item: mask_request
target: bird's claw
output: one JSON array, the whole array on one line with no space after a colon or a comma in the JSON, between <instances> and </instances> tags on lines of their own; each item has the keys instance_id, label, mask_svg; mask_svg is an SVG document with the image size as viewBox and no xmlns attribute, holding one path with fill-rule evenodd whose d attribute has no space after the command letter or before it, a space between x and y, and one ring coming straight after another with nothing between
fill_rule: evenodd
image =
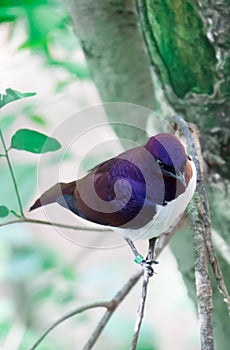
<instances>
[{"instance_id":1,"label":"bird's claw","mask_svg":"<svg viewBox=\"0 0 230 350\"><path fill-rule=\"evenodd\" d=\"M152 259L151 257L147 256L147 258L145 258L140 254L136 254L134 261L138 264L140 264L144 270L145 271L146 271L149 277L152 277L154 273L155 273L153 267L152 269L152 264L158 264L158 262L157 261Z\"/></svg>"},{"instance_id":2,"label":"bird's claw","mask_svg":"<svg viewBox=\"0 0 230 350\"><path fill-rule=\"evenodd\" d=\"M141 265L143 268L147 273L149 277L152 277L155 272L153 268L152 267L153 262L154 264L158 264L158 262L154 260L146 259L144 259L141 263Z\"/></svg>"}]
</instances>

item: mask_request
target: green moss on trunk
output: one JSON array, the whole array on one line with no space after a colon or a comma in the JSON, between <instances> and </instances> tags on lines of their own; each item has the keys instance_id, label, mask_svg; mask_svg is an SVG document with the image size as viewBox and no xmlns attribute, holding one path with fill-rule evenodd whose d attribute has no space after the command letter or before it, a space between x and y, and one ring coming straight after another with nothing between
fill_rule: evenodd
<instances>
[{"instance_id":1,"label":"green moss on trunk","mask_svg":"<svg viewBox=\"0 0 230 350\"><path fill-rule=\"evenodd\" d=\"M177 96L181 98L190 92L212 94L215 82L215 70L216 64L215 51L205 35L204 26L199 14L199 12L195 2L180 0L176 1L170 0L159 1L145 0L139 0L138 3L139 12L141 17L144 34L153 64L161 75L165 84L169 85Z\"/></svg>"}]
</instances>

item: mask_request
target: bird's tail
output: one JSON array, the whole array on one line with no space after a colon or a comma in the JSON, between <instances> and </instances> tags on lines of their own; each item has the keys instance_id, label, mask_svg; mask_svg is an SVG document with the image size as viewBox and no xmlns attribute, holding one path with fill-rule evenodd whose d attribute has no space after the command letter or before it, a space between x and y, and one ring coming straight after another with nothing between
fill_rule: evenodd
<instances>
[{"instance_id":1,"label":"bird's tail","mask_svg":"<svg viewBox=\"0 0 230 350\"><path fill-rule=\"evenodd\" d=\"M76 181L73 181L69 183L58 183L56 184L45 192L43 193L41 197L36 200L34 204L30 207L29 211L31 211L45 205L56 202L59 197L61 196L70 194L71 196L74 192L74 190L76 186Z\"/></svg>"}]
</instances>

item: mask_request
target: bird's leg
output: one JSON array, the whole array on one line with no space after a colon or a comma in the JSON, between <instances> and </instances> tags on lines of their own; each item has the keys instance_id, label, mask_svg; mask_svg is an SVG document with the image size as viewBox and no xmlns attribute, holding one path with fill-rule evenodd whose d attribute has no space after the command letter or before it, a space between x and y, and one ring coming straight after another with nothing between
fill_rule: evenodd
<instances>
[{"instance_id":1,"label":"bird's leg","mask_svg":"<svg viewBox=\"0 0 230 350\"><path fill-rule=\"evenodd\" d=\"M139 254L132 240L128 238L125 238L126 241L130 247L135 257L135 262L139 263L143 262L141 261L145 259L144 258L141 254Z\"/></svg>"},{"instance_id":2,"label":"bird's leg","mask_svg":"<svg viewBox=\"0 0 230 350\"><path fill-rule=\"evenodd\" d=\"M155 246L157 238L158 237L155 237L149 240L149 242L148 255L147 253L146 261L148 261L155 264L159 264L158 263L155 259L154 261L154 257L155 253L154 255Z\"/></svg>"},{"instance_id":3,"label":"bird's leg","mask_svg":"<svg viewBox=\"0 0 230 350\"><path fill-rule=\"evenodd\" d=\"M154 251L156 240L157 238L155 237L149 240L149 242L148 253L145 260L143 260L141 264L142 264L147 271L150 278L154 273L154 269L152 267L152 263L157 264L159 263L155 260L154 259Z\"/></svg>"},{"instance_id":4,"label":"bird's leg","mask_svg":"<svg viewBox=\"0 0 230 350\"><path fill-rule=\"evenodd\" d=\"M125 238L126 241L130 247L135 257L134 261L142 266L147 272L150 278L153 275L154 271L151 265L153 264L151 263L157 263L157 262L153 260L154 249L156 238L149 240L149 248L148 253L146 259L139 253L138 252L133 242L133 241L128 238Z\"/></svg>"}]
</instances>

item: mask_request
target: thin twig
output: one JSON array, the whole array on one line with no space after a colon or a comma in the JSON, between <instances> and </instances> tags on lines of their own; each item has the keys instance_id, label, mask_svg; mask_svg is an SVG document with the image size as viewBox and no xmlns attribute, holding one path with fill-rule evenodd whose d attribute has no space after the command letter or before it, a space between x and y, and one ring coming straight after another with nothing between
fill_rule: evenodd
<instances>
[{"instance_id":1,"label":"thin twig","mask_svg":"<svg viewBox=\"0 0 230 350\"><path fill-rule=\"evenodd\" d=\"M35 350L48 334L57 326L66 320L78 314L93 308L103 307L107 309L88 341L85 345L83 349L86 350L91 350L104 328L113 313L126 296L134 286L140 278L144 271L140 270L133 275L110 301L102 301L83 306L76 309L63 316L51 325L39 338L36 342L29 350Z\"/></svg>"},{"instance_id":2,"label":"thin twig","mask_svg":"<svg viewBox=\"0 0 230 350\"><path fill-rule=\"evenodd\" d=\"M24 215L22 203L18 189L18 187L16 181L16 180L11 162L9 157L8 152L4 139L1 129L0 130L0 136L5 153L6 160L8 164L9 169L14 186L16 195L18 201L21 217L24 217Z\"/></svg>"},{"instance_id":3,"label":"thin twig","mask_svg":"<svg viewBox=\"0 0 230 350\"><path fill-rule=\"evenodd\" d=\"M179 116L173 117L173 121L178 124L187 141L190 153L196 166L197 172L197 191L199 195L200 199L199 201L200 205L200 213L203 218L204 230L202 231L204 238L209 258L209 262L212 267L217 284L220 291L224 296L224 300L227 304L230 313L230 298L224 279L220 265L217 257L215 251L212 240L212 234L210 214L208 202L204 185L201 167L198 155L196 149L196 145L200 146L198 136L194 129L192 135L189 128L183 118Z\"/></svg>"},{"instance_id":4,"label":"thin twig","mask_svg":"<svg viewBox=\"0 0 230 350\"><path fill-rule=\"evenodd\" d=\"M108 228L105 228L107 229L95 227L81 226L70 225L53 222L40 220L28 218L26 217L21 217L18 219L16 219L2 223L0 223L0 227L18 223L25 223L40 224L45 225L52 226L69 229L76 230L88 231L107 232L112 230Z\"/></svg>"},{"instance_id":5,"label":"thin twig","mask_svg":"<svg viewBox=\"0 0 230 350\"><path fill-rule=\"evenodd\" d=\"M144 311L147 294L147 290L149 281L149 277L150 279L148 272L145 270L143 275L142 292L140 303L138 308L137 317L135 325L133 337L131 345L131 350L136 350L138 339L141 327L142 322L144 315Z\"/></svg>"},{"instance_id":6,"label":"thin twig","mask_svg":"<svg viewBox=\"0 0 230 350\"><path fill-rule=\"evenodd\" d=\"M99 302L87 305L76 309L66 315L62 317L49 327L36 342L30 350L35 350L41 342L50 332L52 330L58 325L64 321L75 315L79 313L87 310L94 307L106 307L107 309L87 342L83 348L83 350L91 350L104 329L109 320L117 308L123 300L128 294L138 281L143 274L143 270L139 270L130 278L116 294L110 301ZM168 242L166 244L161 246L156 257L160 254Z\"/></svg>"},{"instance_id":7,"label":"thin twig","mask_svg":"<svg viewBox=\"0 0 230 350\"><path fill-rule=\"evenodd\" d=\"M150 276L147 270L144 270L142 288L142 293L140 303L138 308L137 317L135 325L133 337L131 345L131 350L136 350L138 339L140 332L141 327L143 318L144 316L144 312L147 295L147 293L149 281ZM153 238L149 240L149 245L148 254L146 259L153 261L154 259L154 251L156 240L156 238Z\"/></svg>"},{"instance_id":8,"label":"thin twig","mask_svg":"<svg viewBox=\"0 0 230 350\"><path fill-rule=\"evenodd\" d=\"M95 344L98 338L99 337L108 321L116 309L134 286L143 274L143 270L139 270L141 271L136 272L125 284L121 289L114 297L111 301L111 305L113 305L114 306L109 309L108 309L102 317L89 339L83 348L83 350L91 350L92 348Z\"/></svg>"},{"instance_id":9,"label":"thin twig","mask_svg":"<svg viewBox=\"0 0 230 350\"><path fill-rule=\"evenodd\" d=\"M43 340L53 329L66 320L78 314L93 308L96 308L103 307L108 309L110 306L110 302L104 301L99 301L101 302L96 302L91 304L80 307L70 312L63 316L51 325L39 338L36 342L29 350L35 350L38 346Z\"/></svg>"}]
</instances>

